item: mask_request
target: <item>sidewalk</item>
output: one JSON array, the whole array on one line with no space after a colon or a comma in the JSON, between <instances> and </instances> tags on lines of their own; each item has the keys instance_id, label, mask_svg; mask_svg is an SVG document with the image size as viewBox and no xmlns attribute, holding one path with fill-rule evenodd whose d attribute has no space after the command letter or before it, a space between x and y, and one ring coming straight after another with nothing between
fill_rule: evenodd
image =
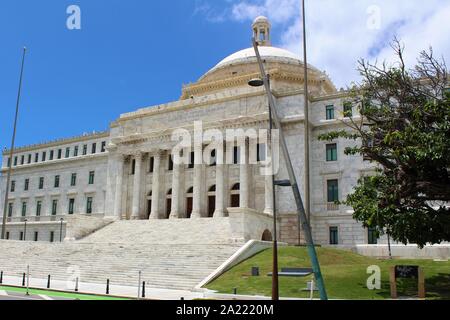
<instances>
[{"instance_id":1,"label":"sidewalk","mask_svg":"<svg viewBox=\"0 0 450 320\"><path fill-rule=\"evenodd\" d=\"M190 300L204 298L204 294L201 292L194 292L183 290L175 290L156 288L152 288L146 287L145 292L145 299L166 300L182 300L180 299ZM131 298L138 298L138 287L114 285L110 282L109 293L112 296L117 296ZM106 284L97 284L80 282L78 285L78 293L84 294L106 295ZM50 290L57 290L62 291L75 292L75 282L71 281L51 280L51 285ZM47 290L47 279L38 279L29 277L29 287L32 288ZM18 286L22 287L22 277L8 276L4 274L2 285ZM142 287L139 294L142 295Z\"/></svg>"}]
</instances>

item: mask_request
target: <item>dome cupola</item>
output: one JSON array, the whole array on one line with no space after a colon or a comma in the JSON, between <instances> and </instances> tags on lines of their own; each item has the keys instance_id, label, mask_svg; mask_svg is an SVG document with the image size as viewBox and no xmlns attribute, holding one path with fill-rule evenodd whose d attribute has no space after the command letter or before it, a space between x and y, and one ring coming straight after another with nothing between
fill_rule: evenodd
<instances>
[{"instance_id":1,"label":"dome cupola","mask_svg":"<svg viewBox=\"0 0 450 320\"><path fill-rule=\"evenodd\" d=\"M268 18L267 18L263 16L258 16L254 21L252 25L253 32L253 36L260 46L271 46L271 39L270 41L271 35L270 33L271 25L269 21Z\"/></svg>"}]
</instances>

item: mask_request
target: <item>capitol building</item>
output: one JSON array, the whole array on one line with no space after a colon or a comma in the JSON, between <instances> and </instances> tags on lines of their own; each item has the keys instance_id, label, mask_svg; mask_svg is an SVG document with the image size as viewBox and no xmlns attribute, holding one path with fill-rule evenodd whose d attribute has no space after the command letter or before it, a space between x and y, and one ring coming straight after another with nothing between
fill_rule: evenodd
<instances>
[{"instance_id":1,"label":"capitol building","mask_svg":"<svg viewBox=\"0 0 450 320\"><path fill-rule=\"evenodd\" d=\"M183 86L179 100L126 113L112 122L108 131L17 148L9 159L9 150L3 150L0 205L3 209L8 165L13 168L7 203L6 239L45 242L73 242L103 227L104 220L113 226L125 221L149 226L149 232L177 220L189 221L182 225L188 229L203 221L219 222L218 228L230 229L231 238L237 241L260 240L271 240L273 207L271 176L263 176L260 169L265 158L266 145L250 136L240 145L235 141L223 141L223 150L208 150L213 161L205 163L202 159L206 144L183 149L181 153L189 159L188 163L174 162L174 131L181 130L194 133L195 122L201 122L203 130L216 130L225 133L228 129L259 130L269 128L268 100L263 87L250 87L248 81L260 76L254 49L248 48L229 55L195 82ZM374 165L364 160L361 156L345 155L343 150L353 143L344 139L329 142L319 141L319 135L331 131L347 128L345 123L351 117L359 119L358 109L349 102L346 91L338 91L326 73L308 64L310 140L310 222L315 243L325 245L340 245L375 244L378 240L373 232L354 220L352 208L337 203L349 194L360 178L374 173ZM284 133L302 195L304 196L305 167L304 148L304 64L296 54L271 45L271 24L265 17L257 17L252 26L252 32L260 43L259 49L270 79ZM276 210L278 217L278 237L281 242L297 244L299 240L298 221L295 202L290 188L276 187ZM241 161L249 158L249 147L257 144L257 158L255 162ZM287 179L287 171L281 159L280 168L276 176L277 180ZM221 163L213 160L219 153L232 160ZM211 229L205 236L213 239L217 234Z\"/></svg>"}]
</instances>

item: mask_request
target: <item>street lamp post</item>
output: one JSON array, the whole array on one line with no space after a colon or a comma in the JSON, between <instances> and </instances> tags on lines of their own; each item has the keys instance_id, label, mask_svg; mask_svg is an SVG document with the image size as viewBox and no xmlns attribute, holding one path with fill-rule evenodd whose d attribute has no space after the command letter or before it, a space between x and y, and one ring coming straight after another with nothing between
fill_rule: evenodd
<instances>
[{"instance_id":1,"label":"street lamp post","mask_svg":"<svg viewBox=\"0 0 450 320\"><path fill-rule=\"evenodd\" d=\"M277 108L275 100L270 88L269 80L264 67L259 51L257 42L255 38L253 38L253 44L262 79L268 99L273 119L274 127L279 130L280 141L280 145L285 162L289 178L289 182L287 184L283 183L283 185L291 185L297 209L297 212L299 216L307 245L308 253L310 257L313 271L316 279L321 299L323 300L327 300L327 296L319 262L317 257L317 253L315 248L310 225L309 220L306 215L304 206L297 181L287 145L282 129L280 120L277 113Z\"/></svg>"},{"instance_id":2,"label":"street lamp post","mask_svg":"<svg viewBox=\"0 0 450 320\"><path fill-rule=\"evenodd\" d=\"M23 241L26 241L26 233L27 223L27 219L24 219L24 232Z\"/></svg>"},{"instance_id":3,"label":"street lamp post","mask_svg":"<svg viewBox=\"0 0 450 320\"><path fill-rule=\"evenodd\" d=\"M18 93L16 107L14 124L13 128L13 132L11 146L9 157L9 160L7 178L5 194L4 205L3 217L2 222L1 239L5 239L6 227L6 221L8 206L8 201L11 176L15 141L17 124L19 109L20 100L22 84L24 66L26 50L28 50L24 46L23 51L22 62L20 76Z\"/></svg>"},{"instance_id":4,"label":"street lamp post","mask_svg":"<svg viewBox=\"0 0 450 320\"><path fill-rule=\"evenodd\" d=\"M269 106L269 125L268 140L267 144L270 151L271 158L271 166L270 171L272 183L273 214L273 253L272 288L272 300L279 300L279 291L278 268L278 261L277 238L277 221L276 208L275 185L275 174L273 168L273 157L272 134L273 125L272 112ZM263 81L260 79L251 79L248 84L253 87L260 87L264 85ZM270 79L269 84L270 86Z\"/></svg>"}]
</instances>

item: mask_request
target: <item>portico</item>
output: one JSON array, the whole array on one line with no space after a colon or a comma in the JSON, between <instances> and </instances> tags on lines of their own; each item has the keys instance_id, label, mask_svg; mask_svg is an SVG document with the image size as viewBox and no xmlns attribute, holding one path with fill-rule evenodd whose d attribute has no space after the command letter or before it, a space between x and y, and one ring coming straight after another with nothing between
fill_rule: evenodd
<instances>
[{"instance_id":1,"label":"portico","mask_svg":"<svg viewBox=\"0 0 450 320\"><path fill-rule=\"evenodd\" d=\"M230 142L223 142L222 148L213 149L213 152L206 150L206 145L202 144L195 147L193 151L188 148L182 149L181 153L167 147L159 149L147 150L143 148L131 153L117 149L115 158L117 170L114 191L114 215L119 219L149 219L216 218L228 216L228 208L237 205L233 198L239 197L238 208L255 209L254 204L250 199L254 196L256 184L260 181L264 181L265 177L260 174L260 163L250 160L249 153L250 146L249 139L244 139L240 146L229 147ZM270 185L266 183L264 194L271 192ZM205 160L210 154L212 158L208 164ZM260 211L268 211L263 207ZM189 156L193 152L194 157ZM195 163L191 163L193 157ZM238 190L234 187L238 184Z\"/></svg>"}]
</instances>

